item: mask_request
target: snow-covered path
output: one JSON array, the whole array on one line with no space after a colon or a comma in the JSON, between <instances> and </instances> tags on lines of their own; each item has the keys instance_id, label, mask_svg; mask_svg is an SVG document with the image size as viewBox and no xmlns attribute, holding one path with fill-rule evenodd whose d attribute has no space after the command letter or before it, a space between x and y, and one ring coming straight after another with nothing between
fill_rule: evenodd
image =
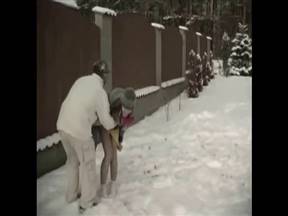
<instances>
[{"instance_id":1,"label":"snow-covered path","mask_svg":"<svg viewBox=\"0 0 288 216\"><path fill-rule=\"evenodd\" d=\"M190 99L183 93L181 97L181 108L179 112L179 97L170 102L170 120L166 122L166 105L152 115L146 118L127 130L124 142L124 149L119 154L118 195L112 199L103 199L98 206L86 211L84 215L153 215L232 216L251 215L251 95L252 81L250 77L233 77L225 78L218 76L204 90L197 99ZM64 166L37 180L37 216L71 216L78 215L77 202L67 205L64 200L65 186L65 168ZM97 152L97 171L98 175L103 154L102 149L98 147Z\"/></svg>"}]
</instances>

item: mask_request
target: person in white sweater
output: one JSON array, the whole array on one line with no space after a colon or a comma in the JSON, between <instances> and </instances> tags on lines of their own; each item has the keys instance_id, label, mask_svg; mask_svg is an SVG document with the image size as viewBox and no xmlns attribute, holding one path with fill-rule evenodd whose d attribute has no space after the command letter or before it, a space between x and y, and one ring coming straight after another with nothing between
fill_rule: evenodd
<instances>
[{"instance_id":1,"label":"person in white sweater","mask_svg":"<svg viewBox=\"0 0 288 216\"><path fill-rule=\"evenodd\" d=\"M110 107L107 93L103 87L108 70L107 64L103 61L98 61L93 66L93 74L81 77L75 81L61 106L57 122L57 129L59 132L63 146L67 156L67 179L68 183L66 193L66 200L69 204L74 201L80 196L79 207L79 211L82 212L86 209L96 205L99 201L96 191L96 168L95 147L91 129L93 124L97 121L108 131L112 129L117 125L110 114Z\"/></svg>"}]
</instances>

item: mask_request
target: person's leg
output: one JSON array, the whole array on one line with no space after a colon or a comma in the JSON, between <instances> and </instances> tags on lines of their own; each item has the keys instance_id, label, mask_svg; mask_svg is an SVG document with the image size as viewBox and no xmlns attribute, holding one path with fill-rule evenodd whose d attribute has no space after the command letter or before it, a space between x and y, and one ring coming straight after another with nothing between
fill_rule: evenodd
<instances>
[{"instance_id":1,"label":"person's leg","mask_svg":"<svg viewBox=\"0 0 288 216\"><path fill-rule=\"evenodd\" d=\"M117 188L116 181L118 172L118 168L117 153L117 149L115 145L111 145L113 146L112 151L113 151L113 155L112 160L110 166L111 182L109 190L110 195L113 197L115 197L117 193Z\"/></svg>"},{"instance_id":2,"label":"person's leg","mask_svg":"<svg viewBox=\"0 0 288 216\"><path fill-rule=\"evenodd\" d=\"M66 193L65 197L67 202L70 203L76 200L80 190L79 187L79 166L80 164L75 150L71 144L70 141L69 135L62 131L60 131L59 134L60 135L63 147L66 153L67 158L66 163L67 175L66 173L67 180L67 184Z\"/></svg>"},{"instance_id":3,"label":"person's leg","mask_svg":"<svg viewBox=\"0 0 288 216\"><path fill-rule=\"evenodd\" d=\"M102 142L104 153L104 157L102 161L101 168L101 184L106 184L109 168L110 164L112 160L113 154L113 148L110 135L106 129L102 127L101 130L101 134Z\"/></svg>"},{"instance_id":4,"label":"person's leg","mask_svg":"<svg viewBox=\"0 0 288 216\"><path fill-rule=\"evenodd\" d=\"M85 209L94 206L92 205L98 202L98 201L96 193L97 189L96 164L96 157L94 140L92 138L90 139L85 141L76 139L75 138L72 144L73 145L75 149L80 162L80 181L81 189L80 206Z\"/></svg>"},{"instance_id":5,"label":"person's leg","mask_svg":"<svg viewBox=\"0 0 288 216\"><path fill-rule=\"evenodd\" d=\"M112 159L110 163L110 171L111 179L112 181L116 181L118 172L118 168L117 153L117 149L115 145L114 146L112 142Z\"/></svg>"},{"instance_id":6,"label":"person's leg","mask_svg":"<svg viewBox=\"0 0 288 216\"><path fill-rule=\"evenodd\" d=\"M101 136L104 153L104 157L101 164L101 190L102 196L106 197L107 195L107 187L106 182L107 184L107 179L108 175L109 167L111 163L113 155L113 148L110 135L108 131L105 128L101 127Z\"/></svg>"}]
</instances>

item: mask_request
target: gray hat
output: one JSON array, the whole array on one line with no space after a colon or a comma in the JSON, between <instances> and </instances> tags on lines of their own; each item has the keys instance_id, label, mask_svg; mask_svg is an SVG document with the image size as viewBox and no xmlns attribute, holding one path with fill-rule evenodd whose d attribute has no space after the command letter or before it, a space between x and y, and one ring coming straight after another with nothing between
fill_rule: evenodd
<instances>
[{"instance_id":1,"label":"gray hat","mask_svg":"<svg viewBox=\"0 0 288 216\"><path fill-rule=\"evenodd\" d=\"M122 88L116 88L111 91L109 95L109 100L111 105L112 104L118 99L120 99L121 103L125 108L129 109L133 109L135 104L136 96L134 89L129 87L129 88L124 89Z\"/></svg>"}]
</instances>

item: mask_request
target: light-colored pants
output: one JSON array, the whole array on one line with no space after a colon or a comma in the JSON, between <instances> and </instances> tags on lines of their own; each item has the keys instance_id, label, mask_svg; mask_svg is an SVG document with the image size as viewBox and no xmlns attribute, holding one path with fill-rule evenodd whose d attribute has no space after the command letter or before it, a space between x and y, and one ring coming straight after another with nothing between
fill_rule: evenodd
<instances>
[{"instance_id":1,"label":"light-colored pants","mask_svg":"<svg viewBox=\"0 0 288 216\"><path fill-rule=\"evenodd\" d=\"M66 193L66 200L68 203L72 202L77 199L77 195L80 191L81 194L80 201L80 206L84 208L91 207L94 201L96 201L96 164L95 146L92 138L88 140L80 140L68 134L63 131L59 131L62 143L67 156L66 167L67 165L67 181L68 183Z\"/></svg>"}]
</instances>

